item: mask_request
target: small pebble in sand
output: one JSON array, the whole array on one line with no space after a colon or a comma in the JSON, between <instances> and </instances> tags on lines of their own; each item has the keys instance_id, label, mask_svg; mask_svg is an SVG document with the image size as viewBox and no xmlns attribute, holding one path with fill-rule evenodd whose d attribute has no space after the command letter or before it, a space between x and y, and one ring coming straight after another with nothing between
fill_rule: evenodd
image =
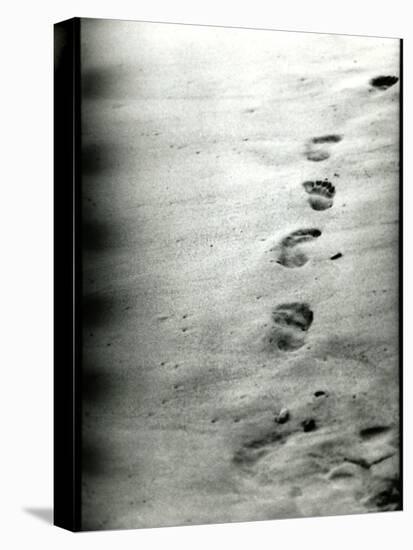
<instances>
[{"instance_id":1,"label":"small pebble in sand","mask_svg":"<svg viewBox=\"0 0 413 550\"><path fill-rule=\"evenodd\" d=\"M331 260L335 260L340 258L344 255L343 254L339 252L340 253L337 253L330 257Z\"/></svg>"},{"instance_id":2,"label":"small pebble in sand","mask_svg":"<svg viewBox=\"0 0 413 550\"><path fill-rule=\"evenodd\" d=\"M307 419L302 422L303 431L306 432L308 432L313 431L317 429L316 423L314 419Z\"/></svg>"},{"instance_id":3,"label":"small pebble in sand","mask_svg":"<svg viewBox=\"0 0 413 550\"><path fill-rule=\"evenodd\" d=\"M276 416L275 421L277 423L282 424L288 421L290 417L290 414L288 409L286 408L282 408L278 415Z\"/></svg>"}]
</instances>

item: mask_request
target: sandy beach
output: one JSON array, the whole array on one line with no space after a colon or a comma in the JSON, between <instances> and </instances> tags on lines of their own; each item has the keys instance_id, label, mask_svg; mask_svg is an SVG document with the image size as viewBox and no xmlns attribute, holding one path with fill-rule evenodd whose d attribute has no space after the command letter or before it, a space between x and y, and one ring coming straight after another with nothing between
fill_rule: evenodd
<instances>
[{"instance_id":1,"label":"sandy beach","mask_svg":"<svg viewBox=\"0 0 413 550\"><path fill-rule=\"evenodd\" d=\"M84 287L83 529L136 528L387 511L399 509L399 336L398 332L399 176L399 40L392 39L82 19L82 200L84 221Z\"/></svg>"}]
</instances>

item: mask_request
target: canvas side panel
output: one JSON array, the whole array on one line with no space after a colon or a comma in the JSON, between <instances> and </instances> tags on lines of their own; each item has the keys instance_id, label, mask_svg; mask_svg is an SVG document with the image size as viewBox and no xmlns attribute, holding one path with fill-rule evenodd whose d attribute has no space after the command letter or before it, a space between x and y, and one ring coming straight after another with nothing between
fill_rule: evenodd
<instances>
[{"instance_id":1,"label":"canvas side panel","mask_svg":"<svg viewBox=\"0 0 413 550\"><path fill-rule=\"evenodd\" d=\"M80 297L81 264L79 252L80 234L79 170L77 162L79 143L79 39L80 19L72 19L54 25L54 204L54 525L73 531L80 531L81 521L80 474L80 374L80 341L81 309Z\"/></svg>"}]
</instances>

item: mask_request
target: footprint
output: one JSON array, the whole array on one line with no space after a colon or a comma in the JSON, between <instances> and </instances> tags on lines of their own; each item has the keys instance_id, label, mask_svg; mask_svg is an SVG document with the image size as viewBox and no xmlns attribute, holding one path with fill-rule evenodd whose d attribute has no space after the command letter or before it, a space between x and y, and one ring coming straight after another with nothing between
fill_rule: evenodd
<instances>
[{"instance_id":1,"label":"footprint","mask_svg":"<svg viewBox=\"0 0 413 550\"><path fill-rule=\"evenodd\" d=\"M328 159L330 156L330 151L331 145L338 143L342 140L343 136L336 134L328 134L326 135L312 138L307 142L305 151L305 155L308 160L316 162L322 161Z\"/></svg>"},{"instance_id":2,"label":"footprint","mask_svg":"<svg viewBox=\"0 0 413 550\"><path fill-rule=\"evenodd\" d=\"M398 433L392 425L378 424L363 428L359 432L359 437L361 441L360 454L366 460L370 467L380 463L396 453L399 443L399 438Z\"/></svg>"},{"instance_id":3,"label":"footprint","mask_svg":"<svg viewBox=\"0 0 413 550\"><path fill-rule=\"evenodd\" d=\"M321 230L314 228L308 228L304 229L301 229L294 231L281 240L279 244L270 251L276 250L278 253L277 263L290 268L301 267L307 263L309 258L296 246L311 241L321 236Z\"/></svg>"},{"instance_id":4,"label":"footprint","mask_svg":"<svg viewBox=\"0 0 413 550\"><path fill-rule=\"evenodd\" d=\"M370 85L382 91L384 91L398 82L399 78L395 76L379 76L370 80Z\"/></svg>"},{"instance_id":5,"label":"footprint","mask_svg":"<svg viewBox=\"0 0 413 550\"><path fill-rule=\"evenodd\" d=\"M374 426L363 429L360 432L360 437L364 440L371 440L381 436L388 433L388 432L392 430L390 426L384 426L380 425L378 426Z\"/></svg>"},{"instance_id":6,"label":"footprint","mask_svg":"<svg viewBox=\"0 0 413 550\"><path fill-rule=\"evenodd\" d=\"M275 444L284 442L286 435L278 432L279 431L271 431L260 438L251 440L247 442L237 451L235 453L233 457L233 461L237 466L246 467L253 465L261 458L267 454Z\"/></svg>"},{"instance_id":7,"label":"footprint","mask_svg":"<svg viewBox=\"0 0 413 550\"><path fill-rule=\"evenodd\" d=\"M364 504L369 511L396 511L402 509L401 484L397 475L392 478L377 481L371 489L373 494L364 500Z\"/></svg>"},{"instance_id":8,"label":"footprint","mask_svg":"<svg viewBox=\"0 0 413 550\"><path fill-rule=\"evenodd\" d=\"M335 188L327 178L323 181L319 180L313 181L305 181L303 184L304 189L310 196L308 201L312 209L319 211L327 209L333 207L333 201L335 194Z\"/></svg>"},{"instance_id":9,"label":"footprint","mask_svg":"<svg viewBox=\"0 0 413 550\"><path fill-rule=\"evenodd\" d=\"M279 350L286 351L293 351L302 347L305 342L307 332L313 321L313 312L306 303L295 302L278 305L272 312L273 327L270 334L269 342L272 346L276 346Z\"/></svg>"}]
</instances>

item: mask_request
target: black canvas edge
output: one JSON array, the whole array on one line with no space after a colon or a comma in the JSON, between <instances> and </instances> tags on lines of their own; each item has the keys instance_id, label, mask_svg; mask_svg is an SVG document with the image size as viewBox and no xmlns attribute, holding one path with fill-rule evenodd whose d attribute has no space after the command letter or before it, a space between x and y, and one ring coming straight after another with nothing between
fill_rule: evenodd
<instances>
[{"instance_id":1,"label":"black canvas edge","mask_svg":"<svg viewBox=\"0 0 413 550\"><path fill-rule=\"evenodd\" d=\"M54 385L54 525L73 531L81 531L81 356L82 344L81 301L82 291L80 166L78 162L80 149L80 19L74 18L54 25L54 47L55 55L54 78Z\"/></svg>"}]
</instances>

